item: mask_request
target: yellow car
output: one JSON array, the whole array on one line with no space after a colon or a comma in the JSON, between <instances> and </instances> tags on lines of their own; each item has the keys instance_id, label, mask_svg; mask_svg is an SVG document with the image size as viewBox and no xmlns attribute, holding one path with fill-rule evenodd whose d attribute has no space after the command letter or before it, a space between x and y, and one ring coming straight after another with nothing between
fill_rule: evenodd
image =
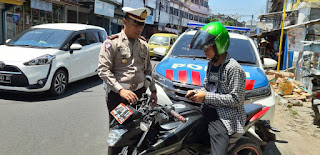
<instances>
[{"instance_id":1,"label":"yellow car","mask_svg":"<svg viewBox=\"0 0 320 155\"><path fill-rule=\"evenodd\" d=\"M153 34L148 43L150 56L157 56L154 53L153 49L159 47L165 47L166 49L166 55L169 50L178 37L178 35L169 33L156 33L154 34Z\"/></svg>"}]
</instances>

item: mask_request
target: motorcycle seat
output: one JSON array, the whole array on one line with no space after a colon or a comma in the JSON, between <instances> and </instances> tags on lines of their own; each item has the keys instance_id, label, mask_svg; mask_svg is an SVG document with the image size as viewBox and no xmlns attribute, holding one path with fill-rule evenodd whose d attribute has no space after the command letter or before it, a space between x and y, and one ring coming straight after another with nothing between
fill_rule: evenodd
<instances>
[{"instance_id":1,"label":"motorcycle seat","mask_svg":"<svg viewBox=\"0 0 320 155\"><path fill-rule=\"evenodd\" d=\"M246 121L250 120L251 116L252 117L257 113L262 110L263 106L256 104L250 103L246 103L248 104L244 104L244 108L247 116L247 120Z\"/></svg>"}]
</instances>

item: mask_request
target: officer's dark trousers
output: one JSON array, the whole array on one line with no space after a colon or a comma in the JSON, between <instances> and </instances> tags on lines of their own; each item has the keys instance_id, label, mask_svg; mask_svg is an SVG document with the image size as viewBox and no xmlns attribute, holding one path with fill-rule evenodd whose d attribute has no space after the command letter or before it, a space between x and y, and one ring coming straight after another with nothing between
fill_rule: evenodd
<instances>
[{"instance_id":1,"label":"officer's dark trousers","mask_svg":"<svg viewBox=\"0 0 320 155\"><path fill-rule=\"evenodd\" d=\"M128 104L128 101L127 101L119 95L119 94L112 91L110 91L107 95L107 105L109 113L109 122L110 124L113 119L113 117L110 113L111 111L121 103ZM110 147L108 149L108 155L118 155L118 153L120 153L122 148ZM143 96L141 95L146 92L146 90L143 86L142 88L134 92L137 96L139 99Z\"/></svg>"},{"instance_id":2,"label":"officer's dark trousers","mask_svg":"<svg viewBox=\"0 0 320 155\"><path fill-rule=\"evenodd\" d=\"M228 148L229 144L229 137L228 132L226 128L220 119L215 109L214 108L210 108L205 106L202 110L204 117L207 119L208 123L208 132L210 137L211 153L213 155L226 155L227 153Z\"/></svg>"}]
</instances>

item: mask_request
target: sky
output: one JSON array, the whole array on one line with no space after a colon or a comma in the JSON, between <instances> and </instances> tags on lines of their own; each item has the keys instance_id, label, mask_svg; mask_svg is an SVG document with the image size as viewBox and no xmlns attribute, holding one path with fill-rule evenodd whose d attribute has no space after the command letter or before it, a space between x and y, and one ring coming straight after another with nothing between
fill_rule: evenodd
<instances>
[{"instance_id":1,"label":"sky","mask_svg":"<svg viewBox=\"0 0 320 155\"><path fill-rule=\"evenodd\" d=\"M232 15L239 15L238 21L246 21L251 20L253 14L254 15L253 19L257 21L258 21L257 17L261 14L265 14L266 10L266 0L210 0L208 1L210 9L212 10L214 14L219 14L217 13L229 15L232 17L236 17Z\"/></svg>"}]
</instances>

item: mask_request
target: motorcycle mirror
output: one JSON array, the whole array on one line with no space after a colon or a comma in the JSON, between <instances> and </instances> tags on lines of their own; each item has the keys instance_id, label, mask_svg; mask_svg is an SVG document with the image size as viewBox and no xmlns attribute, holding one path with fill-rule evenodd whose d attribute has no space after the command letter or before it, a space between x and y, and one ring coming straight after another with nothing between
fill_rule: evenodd
<instances>
[{"instance_id":1,"label":"motorcycle mirror","mask_svg":"<svg viewBox=\"0 0 320 155\"><path fill-rule=\"evenodd\" d=\"M147 124L143 122L140 122L140 129L143 131L147 131L149 128Z\"/></svg>"}]
</instances>

